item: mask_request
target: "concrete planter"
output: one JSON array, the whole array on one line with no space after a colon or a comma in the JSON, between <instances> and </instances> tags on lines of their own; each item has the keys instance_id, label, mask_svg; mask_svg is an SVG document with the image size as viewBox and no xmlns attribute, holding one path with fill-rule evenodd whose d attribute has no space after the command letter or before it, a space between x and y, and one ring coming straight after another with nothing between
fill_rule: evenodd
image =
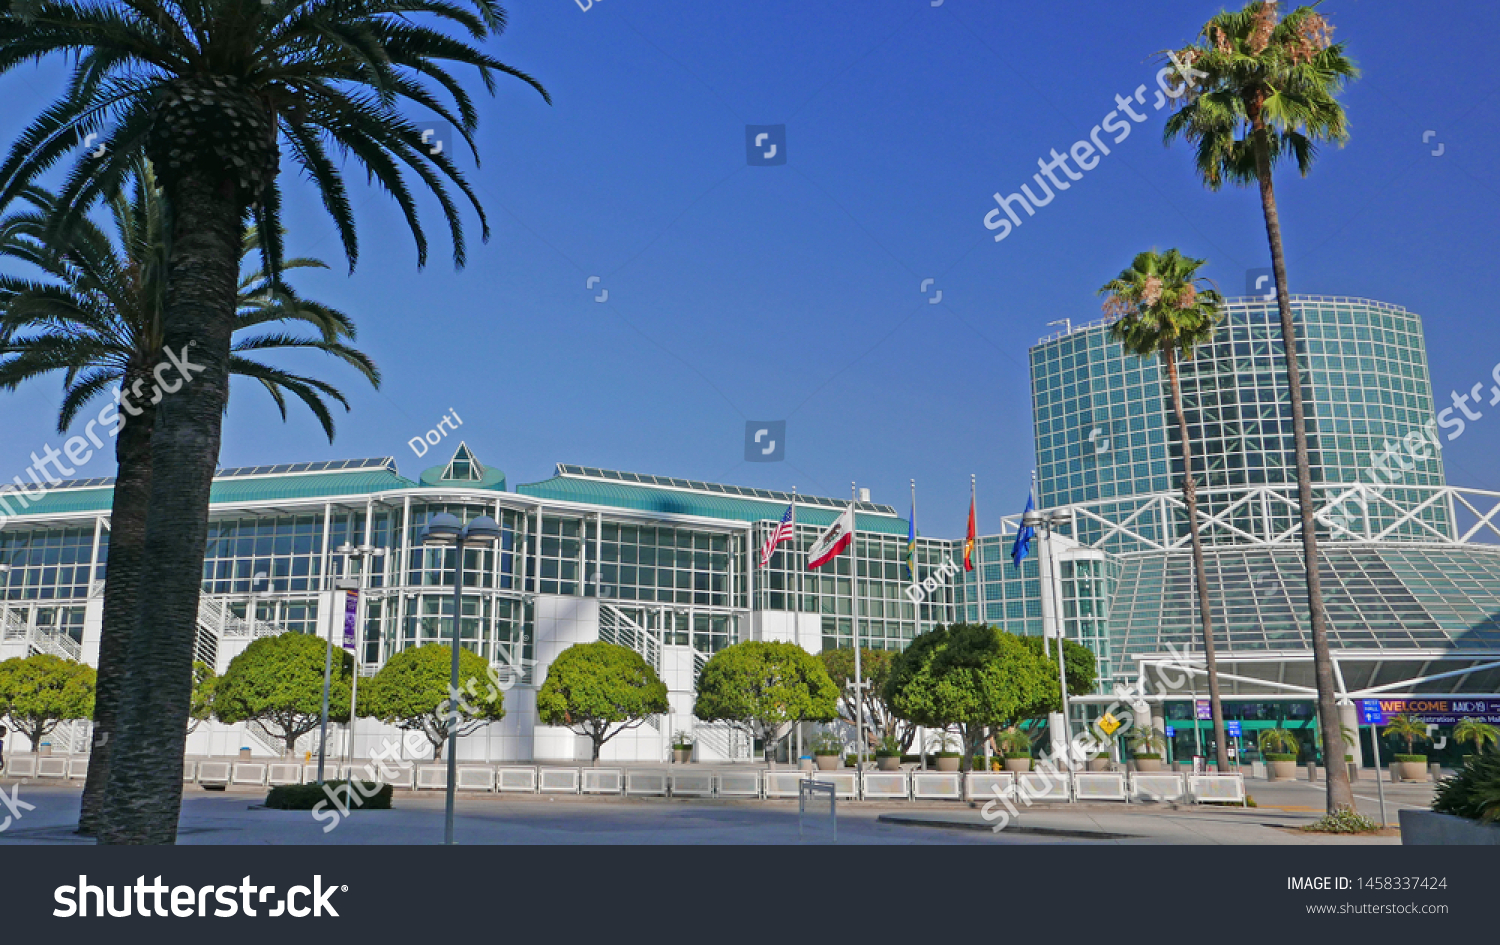
<instances>
[{"instance_id":1,"label":"concrete planter","mask_svg":"<svg viewBox=\"0 0 1500 945\"><path fill-rule=\"evenodd\" d=\"M689 747L687 748L674 748L672 753L673 755L673 762L679 764L686 764L692 761L693 748Z\"/></svg>"},{"instance_id":2,"label":"concrete planter","mask_svg":"<svg viewBox=\"0 0 1500 945\"><path fill-rule=\"evenodd\" d=\"M943 771L955 772L959 770L961 758L957 757L940 757L936 758L936 770Z\"/></svg>"},{"instance_id":3,"label":"concrete planter","mask_svg":"<svg viewBox=\"0 0 1500 945\"><path fill-rule=\"evenodd\" d=\"M1428 811L1403 809L1398 811L1403 845L1483 845L1500 846L1500 824L1487 824L1452 815Z\"/></svg>"},{"instance_id":4,"label":"concrete planter","mask_svg":"<svg viewBox=\"0 0 1500 945\"><path fill-rule=\"evenodd\" d=\"M1163 768L1162 760L1158 758L1145 758L1137 756L1133 759L1137 771L1143 773L1161 772Z\"/></svg>"},{"instance_id":5,"label":"concrete planter","mask_svg":"<svg viewBox=\"0 0 1500 945\"><path fill-rule=\"evenodd\" d=\"M1297 776L1297 763L1293 761L1271 761L1266 764L1270 774L1270 780L1277 781L1295 780Z\"/></svg>"},{"instance_id":6,"label":"concrete planter","mask_svg":"<svg viewBox=\"0 0 1500 945\"><path fill-rule=\"evenodd\" d=\"M840 769L843 763L841 755L825 755L819 754L815 756L815 760L818 770L827 771Z\"/></svg>"},{"instance_id":7,"label":"concrete planter","mask_svg":"<svg viewBox=\"0 0 1500 945\"><path fill-rule=\"evenodd\" d=\"M1409 762L1397 762L1393 766L1398 772L1400 778L1404 781L1427 781L1429 777L1427 764L1423 762L1419 763Z\"/></svg>"},{"instance_id":8,"label":"concrete planter","mask_svg":"<svg viewBox=\"0 0 1500 945\"><path fill-rule=\"evenodd\" d=\"M881 755L876 758L877 771L899 771L901 767L901 759L899 755Z\"/></svg>"},{"instance_id":9,"label":"concrete planter","mask_svg":"<svg viewBox=\"0 0 1500 945\"><path fill-rule=\"evenodd\" d=\"M1089 760L1088 771L1101 772L1106 772L1110 770L1111 760L1107 757L1097 757Z\"/></svg>"},{"instance_id":10,"label":"concrete planter","mask_svg":"<svg viewBox=\"0 0 1500 945\"><path fill-rule=\"evenodd\" d=\"M1004 761L1004 770L1011 772L1027 772L1031 770L1032 759L1028 757L1026 758L1015 758L1007 757Z\"/></svg>"}]
</instances>

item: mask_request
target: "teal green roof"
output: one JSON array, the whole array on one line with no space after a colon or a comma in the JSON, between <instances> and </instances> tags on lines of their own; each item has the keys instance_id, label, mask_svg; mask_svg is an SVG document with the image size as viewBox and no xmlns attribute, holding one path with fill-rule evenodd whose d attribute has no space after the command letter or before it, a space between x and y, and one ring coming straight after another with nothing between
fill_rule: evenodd
<instances>
[{"instance_id":1,"label":"teal green roof","mask_svg":"<svg viewBox=\"0 0 1500 945\"><path fill-rule=\"evenodd\" d=\"M416 484L386 468L346 472L274 475L240 478L217 479L211 487L211 504L232 504L279 500L360 495L386 490L412 487ZM112 488L89 488L81 489L59 488L22 508L17 493L0 493L16 515L36 515L109 511L112 503Z\"/></svg>"},{"instance_id":2,"label":"teal green roof","mask_svg":"<svg viewBox=\"0 0 1500 945\"><path fill-rule=\"evenodd\" d=\"M667 514L686 515L746 522L780 519L786 508L785 503L754 500L735 496L704 494L686 491L563 476L556 476L541 482L519 485L516 492L533 497ZM856 513L856 527L861 531L906 535L907 520L892 516ZM800 524L826 526L838 518L839 510L812 507L798 504L797 519Z\"/></svg>"}]
</instances>

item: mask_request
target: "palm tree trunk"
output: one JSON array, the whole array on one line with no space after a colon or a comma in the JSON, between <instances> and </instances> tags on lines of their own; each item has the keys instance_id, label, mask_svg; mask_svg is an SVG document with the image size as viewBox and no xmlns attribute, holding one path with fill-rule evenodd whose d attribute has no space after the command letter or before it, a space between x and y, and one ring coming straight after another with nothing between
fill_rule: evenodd
<instances>
[{"instance_id":1,"label":"palm tree trunk","mask_svg":"<svg viewBox=\"0 0 1500 945\"><path fill-rule=\"evenodd\" d=\"M205 554L210 489L218 457L222 419L228 393L228 362L234 323L243 204L235 186L202 170L189 170L167 189L173 217L163 322L163 346L203 369L159 404L152 439L152 467L172 474L153 477L140 580L153 593L142 599L127 655L127 671L99 834L100 842L116 844L174 844L182 795L181 769L190 710L196 622Z\"/></svg>"},{"instance_id":2,"label":"palm tree trunk","mask_svg":"<svg viewBox=\"0 0 1500 945\"><path fill-rule=\"evenodd\" d=\"M1206 567L1200 533L1195 481L1192 471L1192 452L1189 430L1183 406L1175 349L1167 347L1162 354L1167 368L1175 418L1178 426L1184 465L1183 494L1188 516L1196 588L1201 624L1215 744L1216 761L1219 773L1224 774L1229 772L1227 740L1217 668L1215 643Z\"/></svg>"},{"instance_id":3,"label":"palm tree trunk","mask_svg":"<svg viewBox=\"0 0 1500 945\"><path fill-rule=\"evenodd\" d=\"M1286 275L1283 243L1272 180L1269 152L1269 131L1257 113L1253 125L1258 182L1272 259L1293 421L1299 508L1310 619L1320 730L1326 758L1326 810L1330 813L1356 809L1346 766L1333 760L1343 742L1320 576L1309 451L1296 336Z\"/></svg>"},{"instance_id":4,"label":"palm tree trunk","mask_svg":"<svg viewBox=\"0 0 1500 945\"><path fill-rule=\"evenodd\" d=\"M128 644L134 626L152 474L150 443L155 408L146 403L137 405L141 415L133 416L121 405L121 426L116 439L117 473L113 491L99 655L97 671L93 738L83 793L78 832L89 836L97 832L114 748L116 722L125 675ZM140 373L126 371L121 390L128 392Z\"/></svg>"}]
</instances>

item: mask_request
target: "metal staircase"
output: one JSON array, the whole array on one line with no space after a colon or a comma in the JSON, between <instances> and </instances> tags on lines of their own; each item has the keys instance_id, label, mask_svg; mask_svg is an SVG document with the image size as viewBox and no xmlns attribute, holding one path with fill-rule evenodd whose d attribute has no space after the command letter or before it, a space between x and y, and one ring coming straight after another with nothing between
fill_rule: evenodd
<instances>
[{"instance_id":1,"label":"metal staircase","mask_svg":"<svg viewBox=\"0 0 1500 945\"><path fill-rule=\"evenodd\" d=\"M655 671L662 672L661 641L633 619L622 609L614 605L601 601L599 607L599 635L601 640L630 648L639 653Z\"/></svg>"},{"instance_id":2,"label":"metal staircase","mask_svg":"<svg viewBox=\"0 0 1500 945\"><path fill-rule=\"evenodd\" d=\"M25 640L29 653L46 654L74 661L81 660L83 646L61 629L44 625L30 626L17 610L7 609L3 616L3 628L0 632L0 637L8 641Z\"/></svg>"},{"instance_id":3,"label":"metal staircase","mask_svg":"<svg viewBox=\"0 0 1500 945\"><path fill-rule=\"evenodd\" d=\"M236 616L224 600L205 594L200 594L197 621L198 632L195 647L195 658L215 668L219 641L226 636L239 637L244 636L257 637L278 635L281 631L276 626L257 619Z\"/></svg>"},{"instance_id":4,"label":"metal staircase","mask_svg":"<svg viewBox=\"0 0 1500 945\"><path fill-rule=\"evenodd\" d=\"M701 747L709 748L720 758L731 761L749 761L753 754L753 744L744 732L733 726L723 723L707 723L699 721L694 725L693 736Z\"/></svg>"}]
</instances>

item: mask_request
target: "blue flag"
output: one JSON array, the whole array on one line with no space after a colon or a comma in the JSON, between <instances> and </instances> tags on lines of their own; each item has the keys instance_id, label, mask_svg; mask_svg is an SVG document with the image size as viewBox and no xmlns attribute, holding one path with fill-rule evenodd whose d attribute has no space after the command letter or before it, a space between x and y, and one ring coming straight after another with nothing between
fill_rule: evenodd
<instances>
[{"instance_id":1,"label":"blue flag","mask_svg":"<svg viewBox=\"0 0 1500 945\"><path fill-rule=\"evenodd\" d=\"M1013 562L1018 569L1022 566L1022 562L1030 553L1031 542L1035 535L1035 529L1028 525L1022 524L1019 529L1011 551ZM1024 513L1034 511L1034 497L1029 494Z\"/></svg>"},{"instance_id":2,"label":"blue flag","mask_svg":"<svg viewBox=\"0 0 1500 945\"><path fill-rule=\"evenodd\" d=\"M914 502L909 519L907 540L904 559L907 572L908 580L915 582L916 554L915 513Z\"/></svg>"}]
</instances>

